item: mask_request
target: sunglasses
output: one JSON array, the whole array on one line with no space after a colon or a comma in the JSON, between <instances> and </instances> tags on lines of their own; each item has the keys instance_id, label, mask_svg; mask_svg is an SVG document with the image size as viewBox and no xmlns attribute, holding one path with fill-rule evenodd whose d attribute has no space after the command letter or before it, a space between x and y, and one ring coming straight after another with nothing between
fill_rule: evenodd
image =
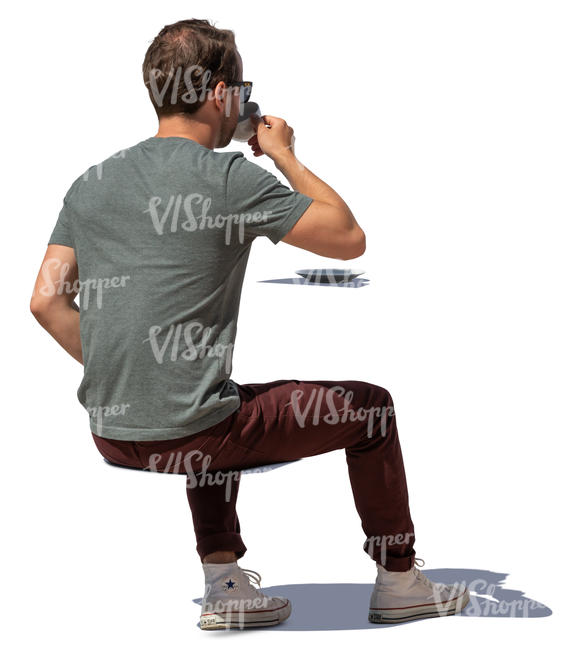
<instances>
[{"instance_id":1,"label":"sunglasses","mask_svg":"<svg viewBox=\"0 0 561 650\"><path fill-rule=\"evenodd\" d=\"M227 85L240 87L240 102L245 103L249 100L252 90L253 82L249 81L232 81Z\"/></svg>"}]
</instances>

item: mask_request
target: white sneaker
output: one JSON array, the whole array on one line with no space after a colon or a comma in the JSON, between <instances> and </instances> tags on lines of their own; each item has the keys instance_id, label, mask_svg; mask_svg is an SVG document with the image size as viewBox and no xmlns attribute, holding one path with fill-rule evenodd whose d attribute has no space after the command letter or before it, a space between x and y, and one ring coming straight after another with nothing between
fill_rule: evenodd
<instances>
[{"instance_id":1,"label":"white sneaker","mask_svg":"<svg viewBox=\"0 0 561 650\"><path fill-rule=\"evenodd\" d=\"M206 630L267 626L276 625L288 618L291 612L291 605L289 599L267 596L253 586L252 582L261 587L261 577L257 572L240 568L235 561L231 563L202 563L205 575L205 593L202 604L202 612L200 618L200 628Z\"/></svg>"},{"instance_id":2,"label":"white sneaker","mask_svg":"<svg viewBox=\"0 0 561 650\"><path fill-rule=\"evenodd\" d=\"M377 562L378 574L370 602L369 621L373 623L396 623L431 617L454 615L459 612L469 603L470 595L466 586L458 583L451 585L431 582L416 566L405 572L388 571ZM424 566L424 560L417 558L414 564L421 562L420 566Z\"/></svg>"}]
</instances>

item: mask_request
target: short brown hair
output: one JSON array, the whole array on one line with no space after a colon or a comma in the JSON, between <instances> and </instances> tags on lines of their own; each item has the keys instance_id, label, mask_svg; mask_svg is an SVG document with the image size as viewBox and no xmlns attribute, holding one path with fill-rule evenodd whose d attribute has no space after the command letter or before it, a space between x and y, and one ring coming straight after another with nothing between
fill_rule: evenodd
<instances>
[{"instance_id":1,"label":"short brown hair","mask_svg":"<svg viewBox=\"0 0 561 650\"><path fill-rule=\"evenodd\" d=\"M143 64L143 78L149 92L150 99L159 117L179 113L193 114L204 102L206 94L221 81L228 83L239 80L240 72L236 55L237 50L233 31L217 28L206 19L189 19L165 26L154 39L147 50Z\"/></svg>"}]
</instances>

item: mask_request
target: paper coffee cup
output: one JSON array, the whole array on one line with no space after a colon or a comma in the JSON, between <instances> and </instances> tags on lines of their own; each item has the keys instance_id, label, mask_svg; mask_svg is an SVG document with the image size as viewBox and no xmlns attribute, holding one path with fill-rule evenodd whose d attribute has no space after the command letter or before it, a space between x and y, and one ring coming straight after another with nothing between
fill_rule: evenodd
<instances>
[{"instance_id":1,"label":"paper coffee cup","mask_svg":"<svg viewBox=\"0 0 561 650\"><path fill-rule=\"evenodd\" d=\"M232 137L233 140L241 142L246 142L257 132L252 122L251 117L254 114L261 118L261 113L258 104L255 102L246 102L241 104L240 105L240 113L237 126Z\"/></svg>"}]
</instances>

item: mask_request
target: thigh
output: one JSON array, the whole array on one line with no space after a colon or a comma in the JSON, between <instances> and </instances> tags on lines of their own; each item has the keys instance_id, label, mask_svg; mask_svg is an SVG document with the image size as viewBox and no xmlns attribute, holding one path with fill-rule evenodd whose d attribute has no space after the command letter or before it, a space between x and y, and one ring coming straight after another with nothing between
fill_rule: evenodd
<instances>
[{"instance_id":1,"label":"thigh","mask_svg":"<svg viewBox=\"0 0 561 650\"><path fill-rule=\"evenodd\" d=\"M312 381L292 379L260 383L238 384L241 401L240 407L233 417L226 435L227 445L246 451L246 458L263 464L293 460L348 447L359 442L361 437L371 437L382 429L389 410L393 411L391 397L386 389L361 380L316 380Z\"/></svg>"},{"instance_id":2,"label":"thigh","mask_svg":"<svg viewBox=\"0 0 561 650\"><path fill-rule=\"evenodd\" d=\"M200 452L207 446L212 444L214 440L203 431L186 437L168 440L136 441L129 441L105 438L92 433L95 444L102 456L113 464L129 468L171 473L186 473L182 466L186 465L186 457L192 460L193 471L198 471L202 463Z\"/></svg>"},{"instance_id":3,"label":"thigh","mask_svg":"<svg viewBox=\"0 0 561 650\"><path fill-rule=\"evenodd\" d=\"M221 422L199 433L173 440L131 442L102 440L94 436L102 454L112 462L160 472L183 473L249 468L274 463L294 460L348 447L359 442L361 437L370 437L383 426L383 410L392 400L386 389L367 382L356 380L333 381L329 380L308 381L294 379L268 382L237 384L240 400L239 408Z\"/></svg>"}]
</instances>

